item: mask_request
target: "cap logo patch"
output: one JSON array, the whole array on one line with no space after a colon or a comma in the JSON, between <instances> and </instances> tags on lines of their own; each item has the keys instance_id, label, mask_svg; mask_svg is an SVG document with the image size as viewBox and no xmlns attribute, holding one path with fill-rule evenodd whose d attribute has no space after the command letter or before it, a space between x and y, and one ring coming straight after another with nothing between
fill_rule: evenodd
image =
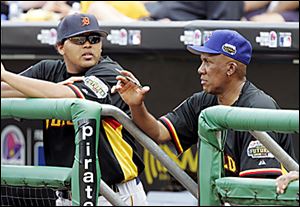
<instances>
[{"instance_id":1,"label":"cap logo patch","mask_svg":"<svg viewBox=\"0 0 300 207\"><path fill-rule=\"evenodd\" d=\"M233 45L227 43L222 46L222 50L226 53L230 54L231 55L235 55L237 51L236 52L236 47Z\"/></svg>"},{"instance_id":2,"label":"cap logo patch","mask_svg":"<svg viewBox=\"0 0 300 207\"><path fill-rule=\"evenodd\" d=\"M90 21L89 17L82 17L82 25L80 26L86 26L90 25Z\"/></svg>"}]
</instances>

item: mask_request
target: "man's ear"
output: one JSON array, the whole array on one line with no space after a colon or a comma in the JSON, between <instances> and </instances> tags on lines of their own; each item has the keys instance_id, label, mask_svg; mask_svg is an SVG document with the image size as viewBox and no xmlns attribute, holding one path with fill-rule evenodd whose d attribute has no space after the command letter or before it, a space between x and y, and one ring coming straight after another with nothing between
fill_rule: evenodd
<instances>
[{"instance_id":1,"label":"man's ear","mask_svg":"<svg viewBox=\"0 0 300 207\"><path fill-rule=\"evenodd\" d=\"M56 43L56 48L59 54L63 56L64 54L63 44L59 43L57 45Z\"/></svg>"},{"instance_id":2,"label":"man's ear","mask_svg":"<svg viewBox=\"0 0 300 207\"><path fill-rule=\"evenodd\" d=\"M228 63L227 76L231 76L232 75L236 72L237 68L237 63L233 62L230 62Z\"/></svg>"}]
</instances>

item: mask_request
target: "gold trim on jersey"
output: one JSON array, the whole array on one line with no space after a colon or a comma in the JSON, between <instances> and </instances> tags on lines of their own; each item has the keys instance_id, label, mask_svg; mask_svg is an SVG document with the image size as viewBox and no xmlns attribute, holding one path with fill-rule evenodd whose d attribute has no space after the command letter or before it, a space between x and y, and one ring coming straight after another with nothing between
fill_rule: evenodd
<instances>
[{"instance_id":1,"label":"gold trim on jersey","mask_svg":"<svg viewBox=\"0 0 300 207\"><path fill-rule=\"evenodd\" d=\"M123 126L118 122L114 119L109 118L107 119L101 120L107 137L109 141L112 148L113 152L117 159L121 167L122 171L124 175L124 181L132 180L134 178L138 176L138 171L137 167L133 161L133 150L131 146L124 140L122 134L122 130Z\"/></svg>"},{"instance_id":2,"label":"gold trim on jersey","mask_svg":"<svg viewBox=\"0 0 300 207\"><path fill-rule=\"evenodd\" d=\"M224 169L225 169L234 173L236 173L237 170L235 161L231 156L227 155L225 155L224 158Z\"/></svg>"},{"instance_id":3,"label":"gold trim on jersey","mask_svg":"<svg viewBox=\"0 0 300 207\"><path fill-rule=\"evenodd\" d=\"M280 163L282 174L287 174L288 172L282 164L283 163Z\"/></svg>"},{"instance_id":4,"label":"gold trim on jersey","mask_svg":"<svg viewBox=\"0 0 300 207\"><path fill-rule=\"evenodd\" d=\"M66 125L73 125L72 121L68 121L56 119L46 119L46 129L48 129L50 127L62 127Z\"/></svg>"},{"instance_id":5,"label":"gold trim on jersey","mask_svg":"<svg viewBox=\"0 0 300 207\"><path fill-rule=\"evenodd\" d=\"M85 99L85 96L84 95L79 88L75 85L71 84L67 84L67 86L69 86L73 91L77 97L78 98Z\"/></svg>"},{"instance_id":6,"label":"gold trim on jersey","mask_svg":"<svg viewBox=\"0 0 300 207\"><path fill-rule=\"evenodd\" d=\"M282 174L282 170L277 168L261 168L259 169L253 169L249 170L241 171L239 174L240 177L252 175L258 174L271 173L275 173Z\"/></svg>"},{"instance_id":7,"label":"gold trim on jersey","mask_svg":"<svg viewBox=\"0 0 300 207\"><path fill-rule=\"evenodd\" d=\"M181 145L180 141L175 128L172 123L167 117L163 116L162 115L161 119L167 126L167 128L170 134L172 139L174 142L178 155L181 155L183 153L183 149Z\"/></svg>"}]
</instances>

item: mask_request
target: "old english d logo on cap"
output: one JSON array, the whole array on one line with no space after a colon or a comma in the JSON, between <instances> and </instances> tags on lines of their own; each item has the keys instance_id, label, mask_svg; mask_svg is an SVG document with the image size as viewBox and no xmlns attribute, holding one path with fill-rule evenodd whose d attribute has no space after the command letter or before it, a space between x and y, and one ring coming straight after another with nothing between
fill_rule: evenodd
<instances>
[{"instance_id":1,"label":"old english d logo on cap","mask_svg":"<svg viewBox=\"0 0 300 207\"><path fill-rule=\"evenodd\" d=\"M80 26L86 26L90 25L90 21L89 17L81 17L82 21L82 25Z\"/></svg>"},{"instance_id":2,"label":"old english d logo on cap","mask_svg":"<svg viewBox=\"0 0 300 207\"><path fill-rule=\"evenodd\" d=\"M92 33L96 33L103 37L107 37L107 32L104 31L100 29L97 19L94 15L88 14L81 14L78 13L74 14L65 16L59 24L57 30L57 43L58 43L62 42L68 38L82 34L87 32Z\"/></svg>"}]
</instances>

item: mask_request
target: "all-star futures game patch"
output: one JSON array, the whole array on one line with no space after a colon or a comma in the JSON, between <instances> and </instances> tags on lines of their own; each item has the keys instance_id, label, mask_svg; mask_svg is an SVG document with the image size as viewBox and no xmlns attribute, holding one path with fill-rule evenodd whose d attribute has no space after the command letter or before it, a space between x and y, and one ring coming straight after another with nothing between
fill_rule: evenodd
<instances>
[{"instance_id":1,"label":"all-star futures game patch","mask_svg":"<svg viewBox=\"0 0 300 207\"><path fill-rule=\"evenodd\" d=\"M264 146L259 142L261 141L255 140L250 142L247 148L247 154L249 157L256 158L274 158L274 155Z\"/></svg>"},{"instance_id":2,"label":"all-star futures game patch","mask_svg":"<svg viewBox=\"0 0 300 207\"><path fill-rule=\"evenodd\" d=\"M235 55L237 51L236 52L236 47L233 45L227 43L223 45L222 48L223 51L231 55Z\"/></svg>"},{"instance_id":3,"label":"all-star futures game patch","mask_svg":"<svg viewBox=\"0 0 300 207\"><path fill-rule=\"evenodd\" d=\"M95 95L99 98L105 98L107 95L109 90L106 84L102 81L101 80L94 76L90 76L85 78L84 79L84 84L91 89L91 91L95 93Z\"/></svg>"}]
</instances>

